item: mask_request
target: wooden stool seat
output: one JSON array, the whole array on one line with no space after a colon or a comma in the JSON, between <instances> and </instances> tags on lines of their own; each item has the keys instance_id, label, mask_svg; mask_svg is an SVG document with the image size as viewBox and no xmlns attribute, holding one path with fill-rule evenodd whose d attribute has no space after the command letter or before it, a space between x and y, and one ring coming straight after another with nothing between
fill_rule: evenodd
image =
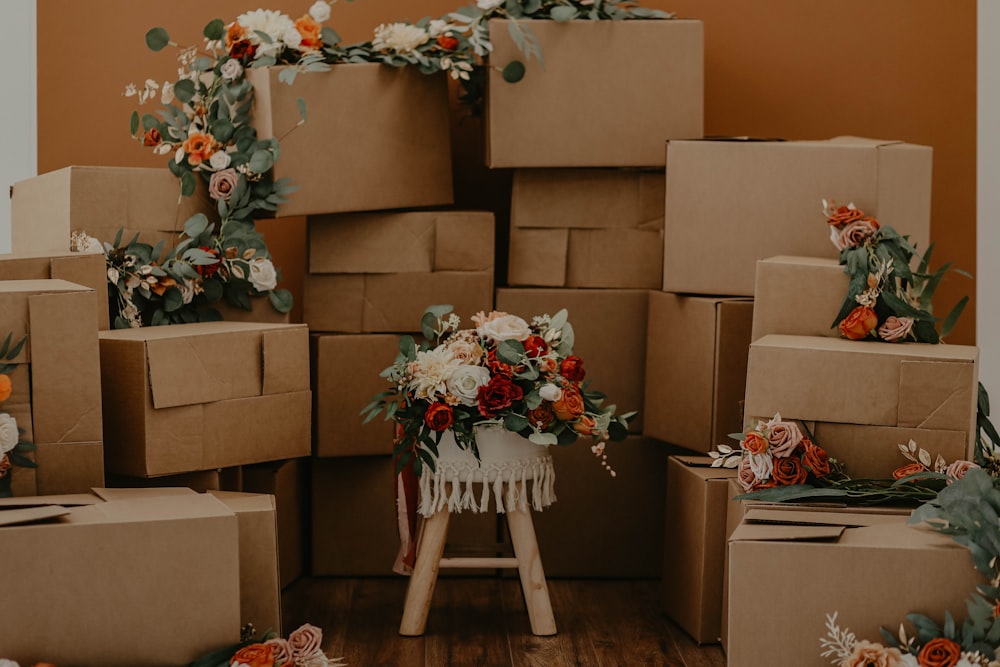
<instances>
[{"instance_id":1,"label":"wooden stool seat","mask_svg":"<svg viewBox=\"0 0 1000 667\"><path fill-rule=\"evenodd\" d=\"M519 508L505 512L515 556L513 558L491 557L471 557L443 558L450 513L446 507L424 521L417 548L416 558L407 591L399 634L406 636L421 636L424 632L439 568L518 568L521 584L531 628L533 635L545 636L556 634L556 627L529 507Z\"/></svg>"}]
</instances>

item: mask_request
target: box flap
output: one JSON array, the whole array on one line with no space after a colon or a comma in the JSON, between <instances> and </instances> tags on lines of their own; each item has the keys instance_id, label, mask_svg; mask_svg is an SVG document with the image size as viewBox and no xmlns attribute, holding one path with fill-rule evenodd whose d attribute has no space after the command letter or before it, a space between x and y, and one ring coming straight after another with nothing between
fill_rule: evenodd
<instances>
[{"instance_id":1,"label":"box flap","mask_svg":"<svg viewBox=\"0 0 1000 667\"><path fill-rule=\"evenodd\" d=\"M54 505L69 506L91 505L103 502L101 498L91 493L82 493L78 494L67 494L36 496L27 496L0 498L0 510L7 508L50 506Z\"/></svg>"},{"instance_id":2,"label":"box flap","mask_svg":"<svg viewBox=\"0 0 1000 667\"><path fill-rule=\"evenodd\" d=\"M967 424L974 426L969 417L975 413L977 398L973 393L977 386L976 367L971 363L956 363L944 361L917 361L903 360L900 365L899 386L898 426L934 429L953 429L958 425Z\"/></svg>"},{"instance_id":3,"label":"box flap","mask_svg":"<svg viewBox=\"0 0 1000 667\"><path fill-rule=\"evenodd\" d=\"M845 530L845 526L827 525L799 525L777 524L749 524L745 522L737 527L729 539L736 542L745 541L832 541L840 538Z\"/></svg>"},{"instance_id":4,"label":"box flap","mask_svg":"<svg viewBox=\"0 0 1000 667\"><path fill-rule=\"evenodd\" d=\"M137 494L132 497L113 500L91 506L94 511L98 513L103 520L110 522L121 522L220 517L233 516L234 513L221 502L209 494L187 493L157 493L163 489L152 489L153 493L145 494Z\"/></svg>"},{"instance_id":5,"label":"box flap","mask_svg":"<svg viewBox=\"0 0 1000 667\"><path fill-rule=\"evenodd\" d=\"M902 140L891 140L868 138L853 136L847 136L845 135L832 138L828 140L828 143L853 146L866 147L877 147L889 145L902 144Z\"/></svg>"},{"instance_id":6,"label":"box flap","mask_svg":"<svg viewBox=\"0 0 1000 667\"><path fill-rule=\"evenodd\" d=\"M94 495L105 501L115 501L167 496L183 496L198 495L192 489L184 487L165 487L147 488L97 488L93 489Z\"/></svg>"},{"instance_id":7,"label":"box flap","mask_svg":"<svg viewBox=\"0 0 1000 667\"><path fill-rule=\"evenodd\" d=\"M263 493L252 493L217 490L212 490L208 492L217 498L237 514L243 512L274 511L276 507L274 495Z\"/></svg>"},{"instance_id":8,"label":"box flap","mask_svg":"<svg viewBox=\"0 0 1000 667\"><path fill-rule=\"evenodd\" d=\"M306 325L290 325L287 329L267 331L262 334L264 376L262 391L264 395L269 395L310 389L310 378L308 331Z\"/></svg>"},{"instance_id":9,"label":"box flap","mask_svg":"<svg viewBox=\"0 0 1000 667\"><path fill-rule=\"evenodd\" d=\"M33 507L0 511L0 527L5 526L21 525L46 521L71 513L67 508L56 505L47 505L45 506Z\"/></svg>"},{"instance_id":10,"label":"box flap","mask_svg":"<svg viewBox=\"0 0 1000 667\"><path fill-rule=\"evenodd\" d=\"M877 512L853 512L848 509L833 511L813 510L803 507L791 509L779 508L775 506L763 507L757 506L747 510L744 519L744 523L763 524L774 524L804 526L817 526L822 525L831 526L856 527L899 523L901 517L897 514L884 514Z\"/></svg>"}]
</instances>

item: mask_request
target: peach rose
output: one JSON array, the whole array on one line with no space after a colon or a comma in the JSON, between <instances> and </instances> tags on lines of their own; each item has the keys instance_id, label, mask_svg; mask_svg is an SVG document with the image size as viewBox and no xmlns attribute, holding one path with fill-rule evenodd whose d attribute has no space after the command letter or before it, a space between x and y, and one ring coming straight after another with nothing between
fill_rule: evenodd
<instances>
[{"instance_id":1,"label":"peach rose","mask_svg":"<svg viewBox=\"0 0 1000 667\"><path fill-rule=\"evenodd\" d=\"M12 392L12 383L10 377L5 374L0 374L0 403L6 401L10 396Z\"/></svg>"},{"instance_id":2,"label":"peach rose","mask_svg":"<svg viewBox=\"0 0 1000 667\"><path fill-rule=\"evenodd\" d=\"M873 643L866 640L860 640L855 643L851 655L841 663L841 667L904 667L901 651L895 648L888 648L878 643Z\"/></svg>"},{"instance_id":3,"label":"peach rose","mask_svg":"<svg viewBox=\"0 0 1000 667\"><path fill-rule=\"evenodd\" d=\"M255 643L245 646L235 653L230 662L230 667L275 667L274 647L266 644Z\"/></svg>"},{"instance_id":4,"label":"peach rose","mask_svg":"<svg viewBox=\"0 0 1000 667\"><path fill-rule=\"evenodd\" d=\"M760 434L756 432L750 432L745 437L743 441L741 441L741 447L752 454L763 454L768 448L768 441Z\"/></svg>"},{"instance_id":5,"label":"peach rose","mask_svg":"<svg viewBox=\"0 0 1000 667\"><path fill-rule=\"evenodd\" d=\"M912 474L928 471L926 467L919 463L914 462L899 467L893 471L892 475L895 480L899 480Z\"/></svg>"},{"instance_id":6,"label":"peach rose","mask_svg":"<svg viewBox=\"0 0 1000 667\"><path fill-rule=\"evenodd\" d=\"M796 457L774 458L774 465L771 477L775 483L782 486L789 485L803 484L807 478L807 472L801 461Z\"/></svg>"},{"instance_id":7,"label":"peach rose","mask_svg":"<svg viewBox=\"0 0 1000 667\"><path fill-rule=\"evenodd\" d=\"M853 310L840 322L839 327L840 332L843 337L853 340L860 340L866 338L878 325L878 319L876 313L870 308L866 306L858 306Z\"/></svg>"},{"instance_id":8,"label":"peach rose","mask_svg":"<svg viewBox=\"0 0 1000 667\"><path fill-rule=\"evenodd\" d=\"M210 135L203 133L194 133L183 143L183 150L187 154L188 162L193 166L197 166L202 162L209 159L211 155L215 152L214 145L214 141Z\"/></svg>"},{"instance_id":9,"label":"peach rose","mask_svg":"<svg viewBox=\"0 0 1000 667\"><path fill-rule=\"evenodd\" d=\"M952 667L958 663L961 655L961 646L954 641L944 637L937 637L924 644L917 657L921 667Z\"/></svg>"},{"instance_id":10,"label":"peach rose","mask_svg":"<svg viewBox=\"0 0 1000 667\"><path fill-rule=\"evenodd\" d=\"M881 339L888 342L895 342L903 339L909 335L913 327L914 322L913 318L905 317L888 316L885 321L878 329L878 334Z\"/></svg>"},{"instance_id":11,"label":"peach rose","mask_svg":"<svg viewBox=\"0 0 1000 667\"><path fill-rule=\"evenodd\" d=\"M781 458L790 456L795 450L803 439L803 435L797 424L793 422L780 421L769 424L769 429L767 438L773 456Z\"/></svg>"},{"instance_id":12,"label":"peach rose","mask_svg":"<svg viewBox=\"0 0 1000 667\"><path fill-rule=\"evenodd\" d=\"M588 415L581 415L578 421L572 425L574 429L578 433L585 436L593 435L597 433L597 427L596 420L592 417Z\"/></svg>"},{"instance_id":13,"label":"peach rose","mask_svg":"<svg viewBox=\"0 0 1000 667\"><path fill-rule=\"evenodd\" d=\"M558 401L552 402L552 409L555 415L561 420L566 421L570 421L584 412L584 404L583 399L576 387L572 385L568 385L564 389L562 398Z\"/></svg>"},{"instance_id":14,"label":"peach rose","mask_svg":"<svg viewBox=\"0 0 1000 667\"><path fill-rule=\"evenodd\" d=\"M963 478L968 471L973 468L980 468L980 466L973 462L966 460L956 460L947 467L944 472L950 477L959 480Z\"/></svg>"},{"instance_id":15,"label":"peach rose","mask_svg":"<svg viewBox=\"0 0 1000 667\"><path fill-rule=\"evenodd\" d=\"M322 46L321 27L309 14L303 16L295 21L295 27L302 39L300 45L303 48L315 49Z\"/></svg>"},{"instance_id":16,"label":"peach rose","mask_svg":"<svg viewBox=\"0 0 1000 667\"><path fill-rule=\"evenodd\" d=\"M831 228L831 240L836 247L840 250L859 247L879 229L879 224L874 218L863 218L851 222L841 229L834 227Z\"/></svg>"},{"instance_id":17,"label":"peach rose","mask_svg":"<svg viewBox=\"0 0 1000 667\"><path fill-rule=\"evenodd\" d=\"M839 206L828 214L828 224L833 225L844 225L862 219L864 216L863 212L850 206Z\"/></svg>"},{"instance_id":18,"label":"peach rose","mask_svg":"<svg viewBox=\"0 0 1000 667\"><path fill-rule=\"evenodd\" d=\"M504 315L499 317L494 317L485 321L477 327L478 334L488 340L499 342L505 340L525 341L531 334L530 327L526 321L516 315Z\"/></svg>"},{"instance_id":19,"label":"peach rose","mask_svg":"<svg viewBox=\"0 0 1000 667\"><path fill-rule=\"evenodd\" d=\"M322 629L307 623L303 625L291 633L288 638L288 642L292 650L294 659L297 660L307 658L321 648L322 640Z\"/></svg>"}]
</instances>

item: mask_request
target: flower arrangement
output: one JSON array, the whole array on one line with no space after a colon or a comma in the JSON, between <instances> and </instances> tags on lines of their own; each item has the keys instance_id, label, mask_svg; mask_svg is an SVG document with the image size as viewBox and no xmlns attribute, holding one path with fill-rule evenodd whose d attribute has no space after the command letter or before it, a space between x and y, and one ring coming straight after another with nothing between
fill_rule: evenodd
<instances>
[{"instance_id":1,"label":"flower arrangement","mask_svg":"<svg viewBox=\"0 0 1000 667\"><path fill-rule=\"evenodd\" d=\"M29 468L37 468L37 463L26 457L25 453L36 450L34 444L23 438L25 430L17 425L16 419L6 412L0 411L0 497L8 497L12 495L11 484L14 465ZM27 340L27 335L12 345L12 334L8 333L0 347L0 406L10 398L13 390L10 374L17 365L10 363L19 355Z\"/></svg>"},{"instance_id":2,"label":"flower arrangement","mask_svg":"<svg viewBox=\"0 0 1000 667\"><path fill-rule=\"evenodd\" d=\"M918 508L909 519L911 524L925 523L931 530L950 535L958 543L969 548L975 568L986 580L971 593L966 605L968 616L964 623L958 624L946 610L942 626L924 614L908 614L906 618L917 632L911 635L901 623L897 636L881 627L882 643L859 640L853 632L839 628L836 611L827 617L828 636L820 638L821 655L840 667L866 667L873 664L882 667L1000 667L1000 524L996 519L1000 506L1000 480L979 469L971 469L959 479L941 491L934 499Z\"/></svg>"},{"instance_id":3,"label":"flower arrangement","mask_svg":"<svg viewBox=\"0 0 1000 667\"><path fill-rule=\"evenodd\" d=\"M432 306L425 312L420 326L426 340L418 346L412 336L403 336L399 344L400 352L393 364L382 372L393 388L375 396L373 402L362 411L366 422L381 413L398 424L399 435L395 451L400 470L412 462L418 475L426 465L433 472L442 433L451 431L459 448L472 451L478 457L475 427L496 424L540 446L569 445L582 436L600 439L592 450L603 459L606 440L623 440L627 434L627 423L636 413L617 414L615 405L603 406L604 394L588 390L583 359L573 354L574 334L566 310L534 317L530 324L520 317L500 311L480 312L471 319L476 328L460 329L460 320L450 306Z\"/></svg>"},{"instance_id":4,"label":"flower arrangement","mask_svg":"<svg viewBox=\"0 0 1000 667\"><path fill-rule=\"evenodd\" d=\"M0 659L0 667L20 667L19 663L15 661L7 659ZM57 667L51 663L45 663L40 662L32 664L32 667Z\"/></svg>"},{"instance_id":5,"label":"flower arrangement","mask_svg":"<svg viewBox=\"0 0 1000 667\"><path fill-rule=\"evenodd\" d=\"M968 296L962 298L942 321L932 314L931 300L941 280L951 267L949 262L933 272L928 271L933 245L922 256L907 238L850 204L840 205L823 199L823 212L827 220L831 241L840 252L840 263L850 278L848 293L832 325L838 328L843 337L856 340L871 338L887 342L914 341L936 344L951 331L968 302ZM915 259L919 265L911 268Z\"/></svg>"},{"instance_id":6,"label":"flower arrangement","mask_svg":"<svg viewBox=\"0 0 1000 667\"><path fill-rule=\"evenodd\" d=\"M191 663L188 667L344 667L345 663L341 660L328 657L322 649L323 633L320 628L307 623L301 626L284 638L280 637L275 633L269 632L258 638L249 638L234 646L226 647L202 657ZM252 633L252 626L244 631Z\"/></svg>"}]
</instances>

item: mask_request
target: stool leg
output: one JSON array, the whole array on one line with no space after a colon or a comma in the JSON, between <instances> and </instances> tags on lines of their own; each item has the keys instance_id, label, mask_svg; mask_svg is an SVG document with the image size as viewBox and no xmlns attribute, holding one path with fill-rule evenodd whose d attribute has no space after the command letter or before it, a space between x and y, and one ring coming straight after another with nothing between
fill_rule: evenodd
<instances>
[{"instance_id":1,"label":"stool leg","mask_svg":"<svg viewBox=\"0 0 1000 667\"><path fill-rule=\"evenodd\" d=\"M506 513L512 543L518 563L518 568L532 633L539 636L554 635L557 631L533 524L529 510L517 509Z\"/></svg>"},{"instance_id":2,"label":"stool leg","mask_svg":"<svg viewBox=\"0 0 1000 667\"><path fill-rule=\"evenodd\" d=\"M406 636L421 636L424 632L440 564L444 550L450 513L446 508L429 518L424 520L413 570L408 586L399 634Z\"/></svg>"}]
</instances>

